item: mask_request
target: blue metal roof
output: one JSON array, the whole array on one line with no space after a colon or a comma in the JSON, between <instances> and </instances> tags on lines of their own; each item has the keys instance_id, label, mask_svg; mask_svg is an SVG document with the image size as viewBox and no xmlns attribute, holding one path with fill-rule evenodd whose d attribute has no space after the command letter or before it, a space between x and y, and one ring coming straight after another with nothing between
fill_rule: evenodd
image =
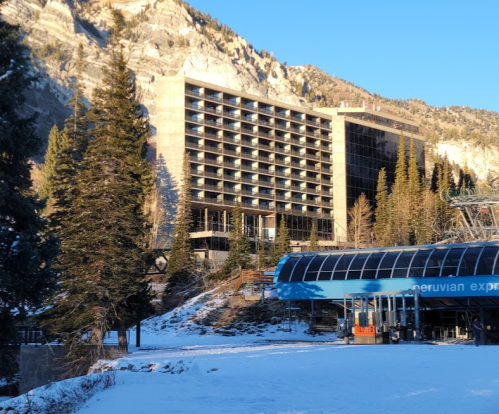
<instances>
[{"instance_id":1,"label":"blue metal roof","mask_svg":"<svg viewBox=\"0 0 499 414\"><path fill-rule=\"evenodd\" d=\"M277 267L274 278L280 299L338 299L343 297L344 293L389 290L420 289L422 295L435 297L478 296L499 296L499 242L475 242L439 245L405 246L382 248L295 253L291 253L283 257Z\"/></svg>"}]
</instances>

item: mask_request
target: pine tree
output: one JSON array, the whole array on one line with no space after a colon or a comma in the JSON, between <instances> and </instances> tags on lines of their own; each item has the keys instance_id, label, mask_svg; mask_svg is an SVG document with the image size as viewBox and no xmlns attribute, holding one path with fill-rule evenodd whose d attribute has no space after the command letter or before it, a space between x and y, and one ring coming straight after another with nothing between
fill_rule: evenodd
<instances>
[{"instance_id":1,"label":"pine tree","mask_svg":"<svg viewBox=\"0 0 499 414\"><path fill-rule=\"evenodd\" d=\"M60 133L57 125L54 125L49 133L47 150L46 150L44 162L41 167L41 171L43 182L39 190L39 196L44 199L49 199L52 191L51 187L54 181L55 173L55 168L56 158L59 151L60 141ZM50 205L51 204L50 200L47 200L47 204Z\"/></svg>"},{"instance_id":2,"label":"pine tree","mask_svg":"<svg viewBox=\"0 0 499 414\"><path fill-rule=\"evenodd\" d=\"M289 232L289 230L286 225L286 218L283 214L281 217L277 238L273 247L271 263L276 266L283 256L291 252L291 245L290 247L291 238Z\"/></svg>"},{"instance_id":3,"label":"pine tree","mask_svg":"<svg viewBox=\"0 0 499 414\"><path fill-rule=\"evenodd\" d=\"M392 216L392 224L391 228L392 232L392 242L396 245L407 245L409 240L409 227L408 223L409 219L409 198L408 189L407 166L405 150L405 140L402 133L400 137L398 153L395 174L395 178L390 197Z\"/></svg>"},{"instance_id":4,"label":"pine tree","mask_svg":"<svg viewBox=\"0 0 499 414\"><path fill-rule=\"evenodd\" d=\"M314 221L312 225L309 241L308 250L308 251L312 251L312 252L321 250L320 249L320 247L318 239L317 229Z\"/></svg>"},{"instance_id":5,"label":"pine tree","mask_svg":"<svg viewBox=\"0 0 499 414\"><path fill-rule=\"evenodd\" d=\"M408 238L409 244L414 245L416 242L418 232L422 230L420 227L420 220L417 219L420 214L420 210L425 207L422 201L422 186L420 174L420 169L418 163L413 139L411 139L410 144L408 167L408 174L407 172L408 180L407 190L408 198Z\"/></svg>"},{"instance_id":6,"label":"pine tree","mask_svg":"<svg viewBox=\"0 0 499 414\"><path fill-rule=\"evenodd\" d=\"M391 212L385 168L382 168L379 172L377 186L375 201L376 201L375 216L375 222L373 226L374 239L377 246L386 247L391 246L391 232L392 234L391 225L392 227L391 218Z\"/></svg>"},{"instance_id":7,"label":"pine tree","mask_svg":"<svg viewBox=\"0 0 499 414\"><path fill-rule=\"evenodd\" d=\"M81 79L83 78L84 70L84 49L81 43L78 46L76 56L76 72L75 77L71 80L70 87L72 94L70 98L68 106L70 107L72 112L69 118L65 120L65 125L68 130L68 133L74 154L73 156L76 161L80 161L88 145L88 139L87 135L88 121L86 117L87 109L84 100L84 85Z\"/></svg>"},{"instance_id":8,"label":"pine tree","mask_svg":"<svg viewBox=\"0 0 499 414\"><path fill-rule=\"evenodd\" d=\"M259 269L266 268L269 264L269 251L268 246L266 242L262 240L258 240L257 245L258 243L257 250L257 268Z\"/></svg>"},{"instance_id":9,"label":"pine tree","mask_svg":"<svg viewBox=\"0 0 499 414\"><path fill-rule=\"evenodd\" d=\"M71 207L70 220L61 230L61 254L58 265L62 275L59 294L55 298L50 313L52 326L55 331L67 333L67 343L75 358L82 349L78 344L87 343L94 345L95 355L89 357L103 357L103 335L111 328L117 329L119 344L122 350L127 350L126 330L138 320L151 312L149 289L143 274L152 256L146 245L148 224L144 210L144 201L152 185L150 167L146 161L147 139L150 133L148 122L142 115L136 95L136 86L132 74L127 68L123 47L119 42L123 19L119 12L113 12L115 22L111 44L111 60L108 69L104 70L103 86L95 90L89 115L93 126L89 133L90 143L85 153L81 171L77 178L78 191Z\"/></svg>"},{"instance_id":10,"label":"pine tree","mask_svg":"<svg viewBox=\"0 0 499 414\"><path fill-rule=\"evenodd\" d=\"M453 226L455 218L455 212L444 199L447 194L455 189L455 186L452 174L450 170L450 165L447 156L445 156L443 162L443 163L439 169L435 199L436 223L436 227L437 239L441 239L449 229Z\"/></svg>"},{"instance_id":11,"label":"pine tree","mask_svg":"<svg viewBox=\"0 0 499 414\"><path fill-rule=\"evenodd\" d=\"M364 246L368 246L372 244L372 215L373 215L369 201L363 192L361 194L352 207L348 210L349 222L349 241L353 244L356 249Z\"/></svg>"},{"instance_id":12,"label":"pine tree","mask_svg":"<svg viewBox=\"0 0 499 414\"><path fill-rule=\"evenodd\" d=\"M250 243L247 237L244 233L242 211L238 202L237 199L232 212L231 227L229 237L229 251L228 256L224 264L224 274L230 274L236 270L239 272L243 269L247 269L251 267Z\"/></svg>"},{"instance_id":13,"label":"pine tree","mask_svg":"<svg viewBox=\"0 0 499 414\"><path fill-rule=\"evenodd\" d=\"M28 73L28 51L20 44L20 37L15 28L0 19L0 188L0 378L13 379L18 369L18 363L14 351L18 342L16 324L25 320L27 313L35 311L53 287L55 280L54 273L51 269L51 262L56 252L57 246L55 239L48 234L45 223L39 216L42 205L36 198L30 177L31 169L29 157L36 155L40 149L41 141L35 132L34 117L24 118L19 115L23 109L25 89L29 87L32 80Z\"/></svg>"},{"instance_id":14,"label":"pine tree","mask_svg":"<svg viewBox=\"0 0 499 414\"><path fill-rule=\"evenodd\" d=\"M179 284L185 284L194 271L196 263L190 240L190 231L193 222L191 204L191 191L192 185L191 181L190 164L187 151L184 155L182 175L180 190L180 197L177 210L172 246L169 257L168 264L169 283L172 285Z\"/></svg>"},{"instance_id":15,"label":"pine tree","mask_svg":"<svg viewBox=\"0 0 499 414\"><path fill-rule=\"evenodd\" d=\"M415 225L417 230L415 233L416 237L416 244L420 245L435 242L436 220L437 215L435 201L435 193L433 193L429 187L423 187L422 190L421 203L423 207L418 210L418 214L416 217L416 221Z\"/></svg>"}]
</instances>

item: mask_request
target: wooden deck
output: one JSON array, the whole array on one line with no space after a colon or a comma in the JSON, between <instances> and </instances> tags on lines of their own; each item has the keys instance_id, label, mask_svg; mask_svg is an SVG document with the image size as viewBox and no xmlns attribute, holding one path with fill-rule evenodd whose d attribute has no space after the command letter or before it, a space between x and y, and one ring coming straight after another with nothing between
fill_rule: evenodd
<instances>
[{"instance_id":1,"label":"wooden deck","mask_svg":"<svg viewBox=\"0 0 499 414\"><path fill-rule=\"evenodd\" d=\"M237 291L245 286L252 286L256 287L267 286L272 285L274 276L272 275L265 275L263 271L251 270L243 270L240 275L238 279L236 284L235 291Z\"/></svg>"}]
</instances>

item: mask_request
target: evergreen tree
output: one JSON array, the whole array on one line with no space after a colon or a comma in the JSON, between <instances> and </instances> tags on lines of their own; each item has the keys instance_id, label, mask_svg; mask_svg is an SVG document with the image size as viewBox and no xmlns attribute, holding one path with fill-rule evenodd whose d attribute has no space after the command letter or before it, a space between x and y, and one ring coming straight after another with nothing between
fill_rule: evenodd
<instances>
[{"instance_id":1,"label":"evergreen tree","mask_svg":"<svg viewBox=\"0 0 499 414\"><path fill-rule=\"evenodd\" d=\"M84 85L81 79L83 78L84 70L84 49L81 43L78 46L76 56L76 72L75 77L71 80L70 87L72 94L70 98L68 106L70 107L72 112L69 118L65 122L68 133L74 154L73 156L76 161L80 161L88 145L87 128L88 130L88 121L86 117L87 109L84 100Z\"/></svg>"},{"instance_id":2,"label":"evergreen tree","mask_svg":"<svg viewBox=\"0 0 499 414\"><path fill-rule=\"evenodd\" d=\"M60 229L70 220L70 214L74 199L76 198L77 190L76 176L78 171L75 158L74 141L67 127L59 134L58 151L55 158L53 170L54 172L53 176L48 178L50 185L50 192L49 200L51 204L51 209L49 217L52 230L60 237L62 236Z\"/></svg>"},{"instance_id":3,"label":"evergreen tree","mask_svg":"<svg viewBox=\"0 0 499 414\"><path fill-rule=\"evenodd\" d=\"M365 246L371 245L372 241L372 215L373 215L369 201L363 192L348 211L349 221L349 226L348 230L349 236L349 241L353 244L355 249Z\"/></svg>"},{"instance_id":4,"label":"evergreen tree","mask_svg":"<svg viewBox=\"0 0 499 414\"><path fill-rule=\"evenodd\" d=\"M422 202L422 186L420 174L420 169L417 160L415 148L413 139L411 139L410 144L408 167L408 187L408 238L409 244L414 245L416 242L418 232L422 230L420 226L420 221L418 218L420 211L425 206Z\"/></svg>"},{"instance_id":5,"label":"evergreen tree","mask_svg":"<svg viewBox=\"0 0 499 414\"><path fill-rule=\"evenodd\" d=\"M437 239L444 237L445 232L449 230L454 223L455 216L455 212L444 198L454 190L455 186L452 174L450 170L450 165L447 156L445 156L442 164L439 170L436 193L435 196L436 226Z\"/></svg>"},{"instance_id":6,"label":"evergreen tree","mask_svg":"<svg viewBox=\"0 0 499 414\"><path fill-rule=\"evenodd\" d=\"M318 238L317 229L315 223L316 222L313 222L310 235L309 242L308 251L319 251L320 249Z\"/></svg>"},{"instance_id":7,"label":"evergreen tree","mask_svg":"<svg viewBox=\"0 0 499 414\"><path fill-rule=\"evenodd\" d=\"M229 237L229 251L228 256L224 264L224 273L229 274L236 270L239 272L243 269L247 269L251 267L250 243L244 232L242 211L238 202L237 199L232 212L231 227Z\"/></svg>"},{"instance_id":8,"label":"evergreen tree","mask_svg":"<svg viewBox=\"0 0 499 414\"><path fill-rule=\"evenodd\" d=\"M435 195L429 187L423 187L422 190L421 202L422 208L419 209L415 224L417 231L415 232L416 238L416 244L420 245L423 244L432 243L435 239L435 235L436 217L437 215L435 203Z\"/></svg>"},{"instance_id":9,"label":"evergreen tree","mask_svg":"<svg viewBox=\"0 0 499 414\"><path fill-rule=\"evenodd\" d=\"M267 243L263 240L258 240L257 253L257 268L259 269L266 268L269 264L269 254L268 247Z\"/></svg>"},{"instance_id":10,"label":"evergreen tree","mask_svg":"<svg viewBox=\"0 0 499 414\"><path fill-rule=\"evenodd\" d=\"M39 190L39 196L44 199L49 199L50 196L52 191L51 187L54 181L55 177L55 168L56 158L59 151L60 139L60 133L57 125L54 125L51 130L49 134L48 141L48 146L45 155L44 163L41 167L41 171L43 182ZM51 205L50 200L47 200L47 204Z\"/></svg>"},{"instance_id":11,"label":"evergreen tree","mask_svg":"<svg viewBox=\"0 0 499 414\"><path fill-rule=\"evenodd\" d=\"M149 289L143 274L152 257L146 245L148 224L144 211L144 200L151 188L151 171L146 159L147 139L150 133L148 122L142 115L136 95L136 86L132 74L127 68L123 48L119 42L123 19L116 10L113 14L115 20L111 45L111 60L108 69L104 70L103 86L96 89L92 101L90 116L92 127L89 134L90 143L85 153L82 169L77 178L78 190L69 214L70 220L61 230L61 255L58 266L62 274L60 289L48 314L51 318L52 328L58 332L67 332L68 338L67 343L75 358L82 348L77 346L83 342L93 344L96 352L92 357L102 357L104 335L109 328L117 328L119 345L123 351L127 349L126 330L139 319L151 312Z\"/></svg>"},{"instance_id":12,"label":"evergreen tree","mask_svg":"<svg viewBox=\"0 0 499 414\"><path fill-rule=\"evenodd\" d=\"M191 204L191 191L192 185L191 180L190 163L187 151L184 155L182 175L180 190L180 195L175 222L172 247L169 255L168 266L169 281L171 285L180 284L185 284L194 271L196 263L190 240L190 230L193 224Z\"/></svg>"},{"instance_id":13,"label":"evergreen tree","mask_svg":"<svg viewBox=\"0 0 499 414\"><path fill-rule=\"evenodd\" d=\"M377 186L375 201L376 201L375 216L375 222L373 226L374 239L377 246L386 247L391 246L391 238L390 236L392 232L391 227L392 226L391 219L391 214L390 203L386 178L386 172L384 167L379 172Z\"/></svg>"},{"instance_id":14,"label":"evergreen tree","mask_svg":"<svg viewBox=\"0 0 499 414\"><path fill-rule=\"evenodd\" d=\"M403 134L401 134L399 144L398 154L395 173L395 178L390 197L392 216L392 224L391 228L392 232L392 242L396 245L407 245L409 240L409 198L408 189L407 166L405 150L405 140Z\"/></svg>"},{"instance_id":15,"label":"evergreen tree","mask_svg":"<svg viewBox=\"0 0 499 414\"><path fill-rule=\"evenodd\" d=\"M50 265L57 248L55 239L47 234L45 222L40 218L38 213L42 206L35 196L30 177L31 170L29 158L37 154L42 143L35 132L34 117L24 118L19 115L23 109L25 89L29 87L32 80L28 73L28 51L22 46L16 28L0 19L0 190L0 377L11 381L18 370L17 359L14 352L18 343L16 324L25 320L28 312L33 311L39 306L54 285L55 279Z\"/></svg>"},{"instance_id":16,"label":"evergreen tree","mask_svg":"<svg viewBox=\"0 0 499 414\"><path fill-rule=\"evenodd\" d=\"M290 247L291 238L288 229L286 225L286 218L283 214L281 217L277 238L273 247L271 264L276 266L283 256L291 252L291 245Z\"/></svg>"}]
</instances>

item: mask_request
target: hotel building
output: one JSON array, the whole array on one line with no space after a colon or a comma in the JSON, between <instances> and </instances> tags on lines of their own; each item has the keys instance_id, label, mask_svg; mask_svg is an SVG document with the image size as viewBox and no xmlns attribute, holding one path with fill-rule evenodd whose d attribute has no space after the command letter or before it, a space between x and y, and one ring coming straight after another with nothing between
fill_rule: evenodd
<instances>
[{"instance_id":1,"label":"hotel building","mask_svg":"<svg viewBox=\"0 0 499 414\"><path fill-rule=\"evenodd\" d=\"M162 78L158 80L156 114L157 161L165 166L175 183L180 183L184 153L189 153L192 182L192 198L194 225L192 236L195 248L217 252L222 260L227 250L232 208L238 199L244 213L244 226L250 238L270 241L275 239L280 220L284 218L291 235L293 249L298 250L307 243L314 222L323 247L333 248L347 242L347 210L363 191L373 202L379 168L386 167L389 182L393 181L399 139L402 131L406 139L406 149L411 136L415 142L420 165L424 168L424 139L419 134L418 126L403 119L362 108L341 108L312 110L293 106L180 76Z\"/></svg>"}]
</instances>

